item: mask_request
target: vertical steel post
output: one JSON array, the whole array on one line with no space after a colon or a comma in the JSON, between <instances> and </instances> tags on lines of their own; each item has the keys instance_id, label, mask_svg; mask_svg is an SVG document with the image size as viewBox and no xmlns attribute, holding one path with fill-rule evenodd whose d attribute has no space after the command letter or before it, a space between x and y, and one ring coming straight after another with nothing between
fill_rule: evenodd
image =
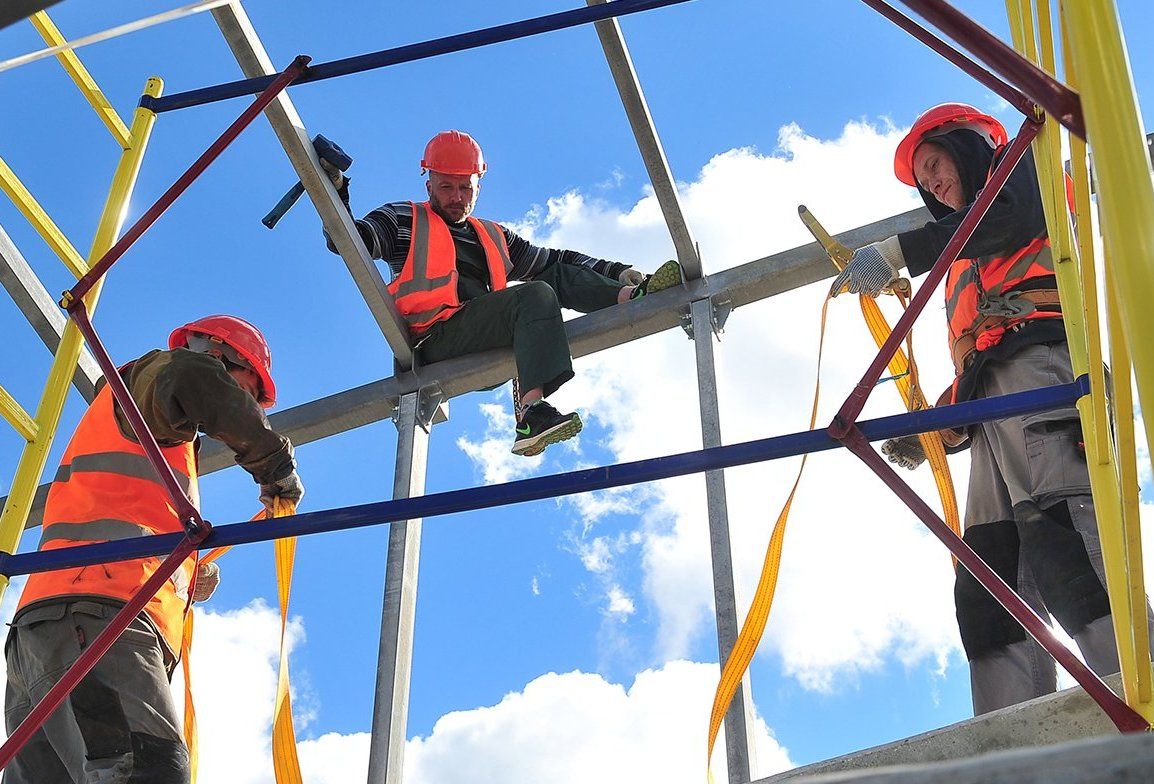
<instances>
[{"instance_id":1,"label":"vertical steel post","mask_svg":"<svg viewBox=\"0 0 1154 784\"><path fill-rule=\"evenodd\" d=\"M392 523L389 533L379 652L368 773L368 784L398 784L402 781L412 660L422 519ZM401 396L395 415L398 436L395 467L393 499L408 498L424 494L429 434L432 418L429 407L421 404L429 398L426 390Z\"/></svg>"},{"instance_id":2,"label":"vertical steel post","mask_svg":"<svg viewBox=\"0 0 1154 784\"><path fill-rule=\"evenodd\" d=\"M706 495L710 539L720 668L724 668L736 642L740 627L736 603L724 470L705 471ZM703 449L722 445L713 343L717 320L713 302L708 298L695 301L691 306L691 329L695 347ZM729 706L724 722L727 764L730 784L744 784L751 781L751 773L756 764L751 730L754 712L748 672Z\"/></svg>"}]
</instances>

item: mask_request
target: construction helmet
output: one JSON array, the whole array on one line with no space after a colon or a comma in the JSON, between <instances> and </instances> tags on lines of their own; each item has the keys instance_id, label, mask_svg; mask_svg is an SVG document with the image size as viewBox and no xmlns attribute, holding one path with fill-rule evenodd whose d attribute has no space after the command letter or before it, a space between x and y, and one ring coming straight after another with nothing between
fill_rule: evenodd
<instances>
[{"instance_id":1,"label":"construction helmet","mask_svg":"<svg viewBox=\"0 0 1154 784\"><path fill-rule=\"evenodd\" d=\"M421 163L422 173L426 170L451 175L483 175L487 169L480 146L469 134L455 130L441 131L427 143Z\"/></svg>"},{"instance_id":2,"label":"construction helmet","mask_svg":"<svg viewBox=\"0 0 1154 784\"><path fill-rule=\"evenodd\" d=\"M894 161L894 172L898 180L910 186L917 186L917 181L913 169L913 156L918 146L928 138L961 128L972 130L981 135L994 149L1003 145L1009 140L1005 128L998 120L972 106L961 103L943 103L923 112L916 120L910 130L897 146Z\"/></svg>"},{"instance_id":3,"label":"construction helmet","mask_svg":"<svg viewBox=\"0 0 1154 784\"><path fill-rule=\"evenodd\" d=\"M271 352L263 335L254 325L238 317L226 315L212 315L195 320L174 330L169 337L169 349L190 348L191 339L193 349L212 354L253 370L260 377L261 393L258 402L264 408L271 408L276 402L276 389L271 374ZM202 340L207 340L207 345L198 345Z\"/></svg>"}]
</instances>

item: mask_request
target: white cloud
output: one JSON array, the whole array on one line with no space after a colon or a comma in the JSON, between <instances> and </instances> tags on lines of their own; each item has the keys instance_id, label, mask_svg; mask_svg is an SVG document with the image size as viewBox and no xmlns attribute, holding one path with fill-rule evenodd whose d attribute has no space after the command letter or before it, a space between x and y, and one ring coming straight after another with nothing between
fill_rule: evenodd
<instances>
[{"instance_id":1,"label":"white cloud","mask_svg":"<svg viewBox=\"0 0 1154 784\"><path fill-rule=\"evenodd\" d=\"M512 784L547 781L557 784L597 781L610 782L643 781L698 782L704 779L703 723L708 715L717 678L717 666L675 660L656 670L641 671L628 689L591 673L544 674L492 707L446 714L437 721L430 736L411 740L406 751L405 780L413 784L494 781ZM791 767L787 751L775 741L760 718L755 723L759 775L767 775ZM720 743L713 759L714 776L723 782L725 750Z\"/></svg>"},{"instance_id":2,"label":"white cloud","mask_svg":"<svg viewBox=\"0 0 1154 784\"><path fill-rule=\"evenodd\" d=\"M609 590L608 595L609 603L607 609L608 614L623 619L635 612L635 606L631 597L618 585L613 585Z\"/></svg>"}]
</instances>

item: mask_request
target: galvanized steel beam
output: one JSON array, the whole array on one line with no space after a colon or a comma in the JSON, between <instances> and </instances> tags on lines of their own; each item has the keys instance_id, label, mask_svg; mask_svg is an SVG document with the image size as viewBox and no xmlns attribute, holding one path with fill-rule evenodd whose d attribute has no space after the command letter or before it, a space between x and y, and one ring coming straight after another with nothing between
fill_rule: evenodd
<instances>
[{"instance_id":1,"label":"galvanized steel beam","mask_svg":"<svg viewBox=\"0 0 1154 784\"><path fill-rule=\"evenodd\" d=\"M303 123L290 98L283 92L264 112L323 221L324 228L332 239L399 364L406 369L412 366L412 351L408 341L407 327L401 319L375 262L371 259L352 218L323 170ZM238 3L212 9L212 14L245 74L251 77L277 73L244 10Z\"/></svg>"},{"instance_id":2,"label":"galvanized steel beam","mask_svg":"<svg viewBox=\"0 0 1154 784\"><path fill-rule=\"evenodd\" d=\"M675 327L694 300L712 296L716 301L728 300L734 308L832 277L834 269L819 244L811 243L716 273L707 278L651 295L623 306L609 308L565 322L573 356L580 357ZM401 395L432 385L440 388L446 399L489 387L511 378L515 370L511 350L478 353L430 365L328 396L272 415L269 422L298 446L390 418ZM840 242L855 248L915 228L932 219L923 207L837 235ZM206 440L200 453L199 468L202 475L236 465L228 449L218 442ZM40 487L27 525L39 525L48 485Z\"/></svg>"}]
</instances>

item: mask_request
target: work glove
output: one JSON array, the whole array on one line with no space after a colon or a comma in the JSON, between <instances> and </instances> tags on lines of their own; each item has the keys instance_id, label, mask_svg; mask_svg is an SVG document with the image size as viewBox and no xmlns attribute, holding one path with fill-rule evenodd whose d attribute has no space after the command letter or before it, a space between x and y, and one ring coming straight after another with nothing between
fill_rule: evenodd
<instances>
[{"instance_id":1,"label":"work glove","mask_svg":"<svg viewBox=\"0 0 1154 784\"><path fill-rule=\"evenodd\" d=\"M220 566L214 562L198 564L195 585L192 595L192 601L200 603L208 601L214 593L220 582Z\"/></svg>"},{"instance_id":2,"label":"work glove","mask_svg":"<svg viewBox=\"0 0 1154 784\"><path fill-rule=\"evenodd\" d=\"M347 180L344 174L336 165L321 157L320 162L321 167L335 188L339 191Z\"/></svg>"},{"instance_id":3,"label":"work glove","mask_svg":"<svg viewBox=\"0 0 1154 784\"><path fill-rule=\"evenodd\" d=\"M904 259L898 239L895 235L883 241L866 245L854 251L851 260L835 279L830 290L830 296L836 296L846 290L852 293L864 293L876 295L898 278Z\"/></svg>"},{"instance_id":4,"label":"work glove","mask_svg":"<svg viewBox=\"0 0 1154 784\"><path fill-rule=\"evenodd\" d=\"M911 435L890 439L884 442L881 448L882 453L886 455L890 462L907 469L914 470L927 459L918 435Z\"/></svg>"},{"instance_id":5,"label":"work glove","mask_svg":"<svg viewBox=\"0 0 1154 784\"><path fill-rule=\"evenodd\" d=\"M638 270L631 268L626 268L619 273L618 278L619 282L627 286L638 286L645 280L645 275Z\"/></svg>"},{"instance_id":6,"label":"work glove","mask_svg":"<svg viewBox=\"0 0 1154 784\"><path fill-rule=\"evenodd\" d=\"M298 504L303 496L304 486L295 470L281 479L271 483L261 485L260 500L267 510L272 514L274 499L279 498Z\"/></svg>"}]
</instances>

